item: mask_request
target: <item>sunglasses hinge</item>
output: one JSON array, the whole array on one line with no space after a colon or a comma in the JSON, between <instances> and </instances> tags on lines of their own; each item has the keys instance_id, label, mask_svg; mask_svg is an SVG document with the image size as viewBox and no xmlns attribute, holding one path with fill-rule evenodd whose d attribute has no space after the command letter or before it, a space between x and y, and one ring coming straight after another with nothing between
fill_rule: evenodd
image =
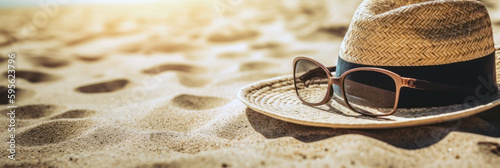
<instances>
[{"instance_id":1,"label":"sunglasses hinge","mask_svg":"<svg viewBox=\"0 0 500 168\"><path fill-rule=\"evenodd\" d=\"M411 78L407 78L403 77L402 76L401 81L403 87L415 88L415 83L416 79Z\"/></svg>"}]
</instances>

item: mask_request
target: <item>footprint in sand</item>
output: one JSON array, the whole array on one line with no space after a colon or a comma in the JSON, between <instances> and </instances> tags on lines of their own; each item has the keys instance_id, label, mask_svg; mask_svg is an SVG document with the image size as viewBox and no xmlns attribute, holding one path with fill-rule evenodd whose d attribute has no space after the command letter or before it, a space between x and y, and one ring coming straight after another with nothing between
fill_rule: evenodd
<instances>
[{"instance_id":1,"label":"footprint in sand","mask_svg":"<svg viewBox=\"0 0 500 168\"><path fill-rule=\"evenodd\" d=\"M256 62L247 62L240 65L239 70L242 71L262 70L272 68L281 67L278 64L266 62L258 61L254 61Z\"/></svg>"},{"instance_id":2,"label":"footprint in sand","mask_svg":"<svg viewBox=\"0 0 500 168\"><path fill-rule=\"evenodd\" d=\"M209 118L211 118L211 115L196 115L192 113L196 113L211 114L216 111L201 111L219 107L223 106L231 101L225 98L187 94L181 94L175 96L172 100L168 102L163 106L157 109L163 109L142 116L141 118L137 120L131 121L130 125L135 127L144 128L148 128L158 130L165 130L179 132L184 132L201 127L207 123ZM188 120L191 122L186 122Z\"/></svg>"},{"instance_id":3,"label":"footprint in sand","mask_svg":"<svg viewBox=\"0 0 500 168\"><path fill-rule=\"evenodd\" d=\"M51 115L61 110L63 108L62 107L54 105L46 105L40 104L42 105L31 105L21 106L17 107L16 112L16 119L36 119L46 117ZM5 109L1 111L0 112L0 113L4 114L8 113L10 109ZM0 116L6 117L6 115L2 115Z\"/></svg>"},{"instance_id":4,"label":"footprint in sand","mask_svg":"<svg viewBox=\"0 0 500 168\"><path fill-rule=\"evenodd\" d=\"M186 64L176 64L167 63L159 65L148 69L143 70L142 72L146 74L153 74L151 75L157 74L168 71L173 71L191 73L203 73L207 71L207 69L203 67L190 65Z\"/></svg>"},{"instance_id":5,"label":"footprint in sand","mask_svg":"<svg viewBox=\"0 0 500 168\"><path fill-rule=\"evenodd\" d=\"M328 27L320 28L319 31L321 31L332 34L339 37L344 37L348 29L348 27L346 26L338 26L336 27Z\"/></svg>"},{"instance_id":6,"label":"footprint in sand","mask_svg":"<svg viewBox=\"0 0 500 168\"><path fill-rule=\"evenodd\" d=\"M125 88L129 81L125 79L118 79L116 80L108 81L99 83L91 84L79 87L75 89L77 91L83 93L102 93L113 92Z\"/></svg>"},{"instance_id":7,"label":"footprint in sand","mask_svg":"<svg viewBox=\"0 0 500 168\"><path fill-rule=\"evenodd\" d=\"M31 90L27 90L22 88L17 87L15 90L16 98L15 100L18 101L22 101L35 95L35 92ZM9 88L8 88L4 86L0 86L0 104L9 104L8 93Z\"/></svg>"},{"instance_id":8,"label":"footprint in sand","mask_svg":"<svg viewBox=\"0 0 500 168\"><path fill-rule=\"evenodd\" d=\"M202 78L197 75L187 74L177 74L178 78L179 78L179 82L183 85L187 87L202 87L206 85L211 82L211 79L206 78Z\"/></svg>"},{"instance_id":9,"label":"footprint in sand","mask_svg":"<svg viewBox=\"0 0 500 168\"><path fill-rule=\"evenodd\" d=\"M38 146L57 143L65 141L76 138L82 133L90 128L93 123L91 120L53 120L55 121L45 122L39 124L21 131L16 136L16 145L18 144L22 146Z\"/></svg>"},{"instance_id":10,"label":"footprint in sand","mask_svg":"<svg viewBox=\"0 0 500 168\"><path fill-rule=\"evenodd\" d=\"M249 46L253 49L273 49L282 47L282 44L278 42L261 42L259 43L254 43Z\"/></svg>"},{"instance_id":11,"label":"footprint in sand","mask_svg":"<svg viewBox=\"0 0 500 168\"><path fill-rule=\"evenodd\" d=\"M96 54L98 53L93 54L89 54L79 53L80 54L75 54L76 58L82 61L87 62L93 62L98 61L104 58L105 56L105 54Z\"/></svg>"},{"instance_id":12,"label":"footprint in sand","mask_svg":"<svg viewBox=\"0 0 500 168\"><path fill-rule=\"evenodd\" d=\"M34 57L30 59L31 62L35 64L49 68L56 68L68 65L69 63L69 61L58 58L42 56L38 57Z\"/></svg>"},{"instance_id":13,"label":"footprint in sand","mask_svg":"<svg viewBox=\"0 0 500 168\"><path fill-rule=\"evenodd\" d=\"M53 81L59 79L59 77L41 72L32 71L24 70L17 70L15 74L16 78L20 78L25 79L32 83L37 83L42 82ZM7 77L8 73L6 72L5 71L4 76Z\"/></svg>"},{"instance_id":14,"label":"footprint in sand","mask_svg":"<svg viewBox=\"0 0 500 168\"><path fill-rule=\"evenodd\" d=\"M37 119L46 117L51 116L50 119L61 119L66 118L64 119L79 118L84 118L89 117L95 115L96 111L79 109L66 111L59 114L56 114L60 111L64 109L64 107L53 105L47 105L42 104L38 105L29 105L21 106L17 107L16 112L16 117L19 119ZM4 114L8 113L11 109L5 109L0 111L0 113ZM0 115L0 117L7 117L4 115Z\"/></svg>"},{"instance_id":15,"label":"footprint in sand","mask_svg":"<svg viewBox=\"0 0 500 168\"><path fill-rule=\"evenodd\" d=\"M224 59L236 59L248 57L249 53L250 52L223 52L225 53L221 53L217 55L217 58Z\"/></svg>"},{"instance_id":16,"label":"footprint in sand","mask_svg":"<svg viewBox=\"0 0 500 168\"><path fill-rule=\"evenodd\" d=\"M209 28L206 35L206 39L211 42L233 42L243 40L247 40L258 36L259 35L258 31L254 30L250 28L239 25L231 24L222 24ZM223 30L225 31L220 31Z\"/></svg>"},{"instance_id":17,"label":"footprint in sand","mask_svg":"<svg viewBox=\"0 0 500 168\"><path fill-rule=\"evenodd\" d=\"M154 75L169 71L182 72L177 74L180 83L185 86L190 87L202 87L209 83L211 79L204 78L200 78L197 74L205 73L209 70L205 68L200 66L196 66L185 64L175 64L165 63L167 64L162 64L142 71L143 73L148 74Z\"/></svg>"},{"instance_id":18,"label":"footprint in sand","mask_svg":"<svg viewBox=\"0 0 500 168\"><path fill-rule=\"evenodd\" d=\"M186 94L182 94L173 98L171 102L174 106L188 110L204 110L219 107L224 105L228 103L229 101L228 99L216 97L205 96L201 96Z\"/></svg>"},{"instance_id":19,"label":"footprint in sand","mask_svg":"<svg viewBox=\"0 0 500 168\"><path fill-rule=\"evenodd\" d=\"M7 60L9 59L6 57L0 57L0 63L2 63Z\"/></svg>"},{"instance_id":20,"label":"footprint in sand","mask_svg":"<svg viewBox=\"0 0 500 168\"><path fill-rule=\"evenodd\" d=\"M141 44L142 46L141 51L145 54L150 54L158 52L163 52L167 53L178 52L189 51L194 49L197 47L187 42L189 41L184 41L179 39L177 40L169 39L169 37L159 36L154 36L147 40L148 41L155 41L155 43L143 43Z\"/></svg>"},{"instance_id":21,"label":"footprint in sand","mask_svg":"<svg viewBox=\"0 0 500 168\"><path fill-rule=\"evenodd\" d=\"M96 111L89 110L77 109L76 110L72 110L66 111L62 113L52 117L49 118L52 119L64 119L79 118L83 118L90 117L96 114Z\"/></svg>"}]
</instances>

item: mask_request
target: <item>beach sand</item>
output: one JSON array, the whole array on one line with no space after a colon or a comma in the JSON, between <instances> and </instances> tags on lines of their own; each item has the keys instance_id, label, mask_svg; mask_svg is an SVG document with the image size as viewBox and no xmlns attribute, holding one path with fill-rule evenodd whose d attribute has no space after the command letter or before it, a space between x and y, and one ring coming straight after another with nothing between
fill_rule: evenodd
<instances>
[{"instance_id":1,"label":"beach sand","mask_svg":"<svg viewBox=\"0 0 500 168\"><path fill-rule=\"evenodd\" d=\"M323 128L303 126L282 121L263 115L248 108L235 97L241 87L263 79L290 74L292 59L299 55L307 55L327 65L334 65L341 42L360 0L350 1L253 1L236 1L226 4L216 1L169 1L158 4L116 4L61 6L44 11L41 7L0 9L0 43L1 83L0 148L0 167L293 167L494 167L500 164L500 106L464 119L432 125L393 129L365 130ZM16 53L16 82L15 161L8 159L9 124L6 76L8 53ZM500 5L490 0L486 1L493 25L496 44L500 44Z\"/></svg>"}]
</instances>

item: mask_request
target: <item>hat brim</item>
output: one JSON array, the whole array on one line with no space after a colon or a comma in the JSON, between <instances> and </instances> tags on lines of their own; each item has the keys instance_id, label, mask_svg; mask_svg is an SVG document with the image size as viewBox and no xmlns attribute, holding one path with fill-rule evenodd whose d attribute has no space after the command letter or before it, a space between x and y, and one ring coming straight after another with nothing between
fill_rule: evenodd
<instances>
[{"instance_id":1,"label":"hat brim","mask_svg":"<svg viewBox=\"0 0 500 168\"><path fill-rule=\"evenodd\" d=\"M465 104L459 104L446 106L425 108L399 108L393 115L387 116L375 117L363 115L355 112L346 107L343 101L336 98L324 105L318 106L310 106L302 103L298 98L294 88L292 75L286 75L253 83L242 88L238 93L238 98L250 108L265 115L285 121L298 124L311 126L341 128L372 129L405 127L430 124L454 120L470 116L492 108L500 104L500 94L496 93L489 97L474 103L474 105Z\"/></svg>"}]
</instances>

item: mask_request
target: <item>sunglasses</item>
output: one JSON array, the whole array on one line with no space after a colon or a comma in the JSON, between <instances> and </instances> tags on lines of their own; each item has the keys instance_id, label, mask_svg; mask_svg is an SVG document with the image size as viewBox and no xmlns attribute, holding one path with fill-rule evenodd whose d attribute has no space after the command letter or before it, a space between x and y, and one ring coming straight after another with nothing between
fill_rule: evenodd
<instances>
[{"instance_id":1,"label":"sunglasses","mask_svg":"<svg viewBox=\"0 0 500 168\"><path fill-rule=\"evenodd\" d=\"M367 67L363 67L351 69L342 74L338 77L333 77L332 73L336 71L336 67L327 67L317 61L307 57L296 57L293 62L293 70L294 84L297 95L300 100L307 105L316 106L325 104L331 100L334 95L339 98L343 99L348 108L358 113L371 116L385 116L395 113L398 105L400 92L401 88L406 87L415 89L445 91L447 92L473 94L475 89L458 86L438 83L407 77L402 77L396 73L382 68ZM334 88L333 84L337 85L335 88L341 91L334 94Z\"/></svg>"}]
</instances>

